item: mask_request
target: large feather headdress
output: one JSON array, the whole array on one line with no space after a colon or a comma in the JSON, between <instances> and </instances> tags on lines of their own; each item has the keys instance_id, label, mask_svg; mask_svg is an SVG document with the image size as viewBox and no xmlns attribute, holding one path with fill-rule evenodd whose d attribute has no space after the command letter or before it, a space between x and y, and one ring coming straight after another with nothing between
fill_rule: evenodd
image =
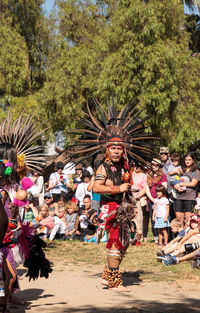
<instances>
[{"instance_id":1,"label":"large feather headdress","mask_svg":"<svg viewBox=\"0 0 200 313\"><path fill-rule=\"evenodd\" d=\"M8 143L14 145L16 149L17 153L17 159L25 160L24 161L27 167L40 173L42 170L43 164L46 162L44 154L44 148L36 144L37 140L40 139L46 128L42 130L39 130L39 127L35 127L35 125L32 120L34 116L30 116L30 115L25 118L21 115L14 122L11 115L9 111L6 118L0 125L0 143Z\"/></svg>"},{"instance_id":2,"label":"large feather headdress","mask_svg":"<svg viewBox=\"0 0 200 313\"><path fill-rule=\"evenodd\" d=\"M87 112L81 122L84 128L75 129L68 131L72 134L80 135L79 139L75 140L75 143L68 147L71 159L80 157L79 162L96 155L106 149L109 138L116 136L121 138L129 161L136 161L134 162L145 164L152 159L155 155L153 151L154 145L153 141L157 138L148 133L145 123L148 118L140 118L141 112L134 103L127 104L118 114L117 109L117 101L113 101L112 107L108 101L106 111L97 99L93 99L94 103L94 110L92 112L87 102Z\"/></svg>"}]
</instances>

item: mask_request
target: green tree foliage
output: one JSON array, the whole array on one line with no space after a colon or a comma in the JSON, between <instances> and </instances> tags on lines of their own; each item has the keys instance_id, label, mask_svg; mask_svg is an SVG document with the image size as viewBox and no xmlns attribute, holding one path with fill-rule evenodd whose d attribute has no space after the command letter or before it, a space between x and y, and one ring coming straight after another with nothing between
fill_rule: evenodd
<instances>
[{"instance_id":1,"label":"green tree foliage","mask_svg":"<svg viewBox=\"0 0 200 313\"><path fill-rule=\"evenodd\" d=\"M183 6L180 1L143 1L139 0L131 1L126 0L118 1L112 1L112 6L106 1L98 1L95 6L93 1L67 1L59 0L57 16L58 26L58 41L52 54L47 73L47 79L44 89L47 96L46 102L47 108L51 110L51 115L64 130L74 125L74 117L80 114L80 107L85 108L86 100L96 95L102 102L106 102L108 96L113 94L118 97L118 102L122 105L133 99L151 118L150 125L155 134L161 135L163 142L175 150L185 150L199 135L199 63L198 59L191 57L192 52L189 48L190 37L186 30Z\"/></svg>"},{"instance_id":2,"label":"green tree foliage","mask_svg":"<svg viewBox=\"0 0 200 313\"><path fill-rule=\"evenodd\" d=\"M42 0L18 0L2 0L0 7L0 13L4 18L0 31L6 39L0 39L2 48L6 40L7 54L3 49L0 53L0 65L4 57L8 66L1 65L0 72L2 79L0 83L1 100L3 99L6 105L11 106L15 115L19 114L23 108L25 114L35 111L37 124L47 118L48 124L53 130L67 130L79 125L82 108L85 112L87 100L92 104L91 97L98 97L102 103L107 102L107 98L112 95L117 96L119 106L133 100L142 111L142 114L150 116L149 124L154 133L162 137L162 144L168 144L171 149L179 151L185 150L195 141L199 139L200 103L200 83L199 79L200 65L198 54L199 50L199 34L196 26L198 21L196 17L187 18L184 14L183 4L181 0L109 0L57 0L56 9L51 16L51 20L47 23L41 11ZM8 54L13 48L14 54Z\"/></svg>"},{"instance_id":3,"label":"green tree foliage","mask_svg":"<svg viewBox=\"0 0 200 313\"><path fill-rule=\"evenodd\" d=\"M1 120L5 117L5 112L9 107L15 118L19 116L22 111L24 115L29 114L35 114L35 122L40 126L42 118L45 118L43 108L40 104L36 93L43 85L45 79L46 63L49 46L49 33L48 26L42 12L42 0L21 0L17 1L11 0L2 0L0 3L0 15L1 19L0 34L0 93L1 97L0 104Z\"/></svg>"},{"instance_id":4,"label":"green tree foliage","mask_svg":"<svg viewBox=\"0 0 200 313\"><path fill-rule=\"evenodd\" d=\"M49 38L49 31L46 23L45 18L42 13L42 6L43 0L1 0L0 11L10 22L11 27L16 31L22 36L26 43L27 48L28 52L28 58L27 60L29 68L30 73L29 80L29 91L32 93L41 87L45 79L45 65L48 52Z\"/></svg>"},{"instance_id":5,"label":"green tree foliage","mask_svg":"<svg viewBox=\"0 0 200 313\"><path fill-rule=\"evenodd\" d=\"M18 96L23 94L28 86L27 85L28 78L29 74L29 70L27 64L27 53L28 55L26 44L23 38L6 23L5 19L1 19L0 32L0 92L1 98L5 98L3 99L8 101L10 96Z\"/></svg>"}]
</instances>

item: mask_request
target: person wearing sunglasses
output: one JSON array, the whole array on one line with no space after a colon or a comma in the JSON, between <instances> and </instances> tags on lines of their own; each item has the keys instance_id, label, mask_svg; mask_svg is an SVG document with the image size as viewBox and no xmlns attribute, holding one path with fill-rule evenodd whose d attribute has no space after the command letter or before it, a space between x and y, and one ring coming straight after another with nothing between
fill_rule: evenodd
<instances>
[{"instance_id":1,"label":"person wearing sunglasses","mask_svg":"<svg viewBox=\"0 0 200 313\"><path fill-rule=\"evenodd\" d=\"M68 192L68 189L66 188L70 187L70 185L68 177L62 172L64 168L64 163L60 161L56 163L56 172L52 173L50 176L49 180L49 184L48 191L50 191L53 197L53 200L56 204L61 195L62 196L66 197Z\"/></svg>"},{"instance_id":2,"label":"person wearing sunglasses","mask_svg":"<svg viewBox=\"0 0 200 313\"><path fill-rule=\"evenodd\" d=\"M163 168L162 169L163 173L166 175L168 174L168 170L171 165L172 167L172 163L170 157L169 148L167 147L160 147L160 151L159 153Z\"/></svg>"}]
</instances>

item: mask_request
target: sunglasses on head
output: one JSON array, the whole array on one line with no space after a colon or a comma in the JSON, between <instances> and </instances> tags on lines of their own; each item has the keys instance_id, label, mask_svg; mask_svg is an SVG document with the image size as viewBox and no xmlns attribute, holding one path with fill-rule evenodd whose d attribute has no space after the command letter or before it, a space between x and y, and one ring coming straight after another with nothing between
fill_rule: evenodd
<instances>
[{"instance_id":1,"label":"sunglasses on head","mask_svg":"<svg viewBox=\"0 0 200 313\"><path fill-rule=\"evenodd\" d=\"M160 167L160 165L155 163L150 164L153 166Z\"/></svg>"}]
</instances>

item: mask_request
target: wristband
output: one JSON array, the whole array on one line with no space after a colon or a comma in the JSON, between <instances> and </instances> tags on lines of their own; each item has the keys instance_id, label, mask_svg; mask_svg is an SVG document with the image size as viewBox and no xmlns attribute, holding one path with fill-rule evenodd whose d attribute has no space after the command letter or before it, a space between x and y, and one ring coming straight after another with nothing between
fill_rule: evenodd
<instances>
[{"instance_id":1,"label":"wristband","mask_svg":"<svg viewBox=\"0 0 200 313\"><path fill-rule=\"evenodd\" d=\"M120 193L120 187L118 186L111 186L111 194L116 194Z\"/></svg>"}]
</instances>

